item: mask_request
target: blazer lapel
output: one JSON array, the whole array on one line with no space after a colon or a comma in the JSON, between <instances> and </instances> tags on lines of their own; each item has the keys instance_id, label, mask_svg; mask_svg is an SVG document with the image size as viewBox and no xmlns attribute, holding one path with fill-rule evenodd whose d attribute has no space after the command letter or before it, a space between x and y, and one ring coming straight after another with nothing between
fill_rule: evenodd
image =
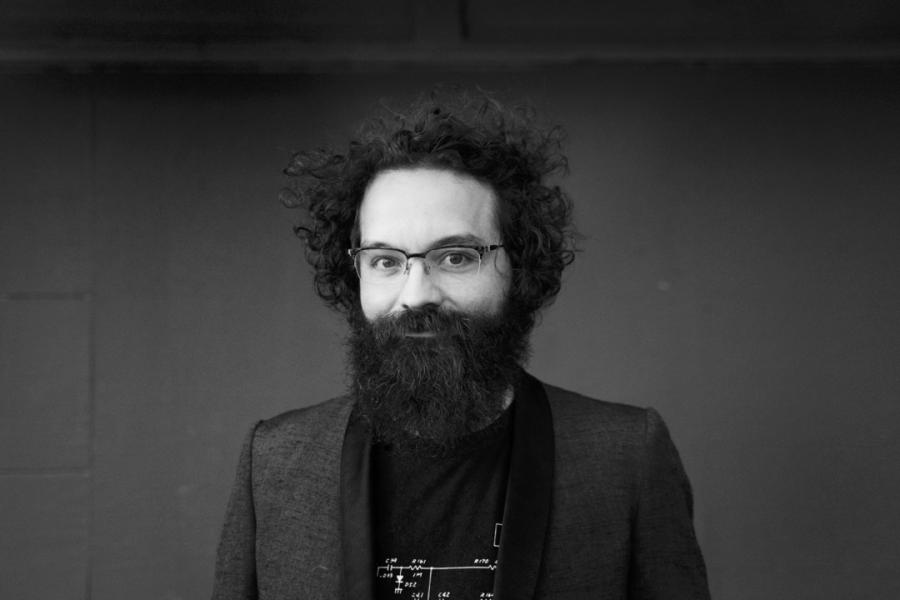
<instances>
[{"instance_id":1,"label":"blazer lapel","mask_svg":"<svg viewBox=\"0 0 900 600\"><path fill-rule=\"evenodd\" d=\"M543 549L549 522L554 466L554 435L551 412L544 387L538 380L523 372L515 392L513 420L513 441L497 569L495 576L494 600L523 600L533 598L542 561Z\"/></svg>"},{"instance_id":2,"label":"blazer lapel","mask_svg":"<svg viewBox=\"0 0 900 600\"><path fill-rule=\"evenodd\" d=\"M370 438L363 424L351 414L348 424L342 450L341 467L341 533L345 597L349 600L371 600L374 596L373 584L374 570L370 492L371 475L370 462Z\"/></svg>"}]
</instances>

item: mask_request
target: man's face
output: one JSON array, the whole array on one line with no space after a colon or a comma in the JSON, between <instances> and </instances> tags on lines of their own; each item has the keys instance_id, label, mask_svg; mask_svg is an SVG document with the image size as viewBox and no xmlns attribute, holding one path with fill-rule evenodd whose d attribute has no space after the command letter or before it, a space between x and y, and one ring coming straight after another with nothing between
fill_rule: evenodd
<instances>
[{"instance_id":1,"label":"man's face","mask_svg":"<svg viewBox=\"0 0 900 600\"><path fill-rule=\"evenodd\" d=\"M366 189L359 212L360 246L379 246L400 249L410 254L421 253L438 246L451 245L483 246L502 243L497 226L497 200L493 191L487 186L470 177L435 168L406 168L380 172ZM500 312L509 291L511 279L511 267L507 256L502 249L485 254L479 272L463 279L448 280L439 276L434 269L427 275L423 260L412 258L408 274L389 284L360 282L360 297L363 313L368 320L417 308L430 307L465 314L495 315Z\"/></svg>"}]
</instances>

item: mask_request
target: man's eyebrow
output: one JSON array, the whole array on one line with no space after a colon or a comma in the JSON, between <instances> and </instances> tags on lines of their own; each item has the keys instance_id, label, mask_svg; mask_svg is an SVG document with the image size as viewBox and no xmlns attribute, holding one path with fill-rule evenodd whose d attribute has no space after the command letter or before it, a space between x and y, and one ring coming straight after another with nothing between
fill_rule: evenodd
<instances>
[{"instance_id":1,"label":"man's eyebrow","mask_svg":"<svg viewBox=\"0 0 900 600\"><path fill-rule=\"evenodd\" d=\"M472 245L481 246L486 245L485 241L480 237L472 234L464 234L460 235L456 235L446 236L433 242L432 247L459 245Z\"/></svg>"},{"instance_id":2,"label":"man's eyebrow","mask_svg":"<svg viewBox=\"0 0 900 600\"><path fill-rule=\"evenodd\" d=\"M443 237L433 241L428 247L420 250L422 251L437 247L463 245L484 246L488 244L479 236L472 234L458 234ZM372 240L363 240L360 247L375 248L397 248L396 245L384 242Z\"/></svg>"}]
</instances>

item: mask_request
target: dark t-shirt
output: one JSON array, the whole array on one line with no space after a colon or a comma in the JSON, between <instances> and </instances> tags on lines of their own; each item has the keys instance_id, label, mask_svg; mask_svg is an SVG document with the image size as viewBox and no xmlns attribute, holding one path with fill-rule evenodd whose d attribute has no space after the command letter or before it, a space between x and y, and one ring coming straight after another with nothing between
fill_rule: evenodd
<instances>
[{"instance_id":1,"label":"dark t-shirt","mask_svg":"<svg viewBox=\"0 0 900 600\"><path fill-rule=\"evenodd\" d=\"M432 448L376 445L373 452L376 583L376 599L437 599L458 600L491 598L501 529L511 442L511 408L491 425L462 439L451 447L438 451Z\"/></svg>"}]
</instances>

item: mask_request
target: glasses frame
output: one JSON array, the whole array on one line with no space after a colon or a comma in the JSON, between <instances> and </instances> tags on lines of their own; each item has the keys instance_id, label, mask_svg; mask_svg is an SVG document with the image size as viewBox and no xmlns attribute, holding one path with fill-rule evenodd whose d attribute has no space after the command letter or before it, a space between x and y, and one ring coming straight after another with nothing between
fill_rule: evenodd
<instances>
[{"instance_id":1,"label":"glasses frame","mask_svg":"<svg viewBox=\"0 0 900 600\"><path fill-rule=\"evenodd\" d=\"M504 244L473 245L459 244L450 244L433 247L419 253L409 253L401 249L381 246L370 246L349 248L347 252L352 261L358 278L362 280L358 265L357 256L362 252L368 250L373 250L392 251L401 254L405 257L405 265L402 275L408 275L411 267L410 259L417 258L422 259L426 274L430 274L430 269L427 259L427 255L437 250L443 250L455 248L473 250L477 252L479 256L479 265L476 274L481 272L479 271L485 255L496 250L504 247Z\"/></svg>"}]
</instances>

